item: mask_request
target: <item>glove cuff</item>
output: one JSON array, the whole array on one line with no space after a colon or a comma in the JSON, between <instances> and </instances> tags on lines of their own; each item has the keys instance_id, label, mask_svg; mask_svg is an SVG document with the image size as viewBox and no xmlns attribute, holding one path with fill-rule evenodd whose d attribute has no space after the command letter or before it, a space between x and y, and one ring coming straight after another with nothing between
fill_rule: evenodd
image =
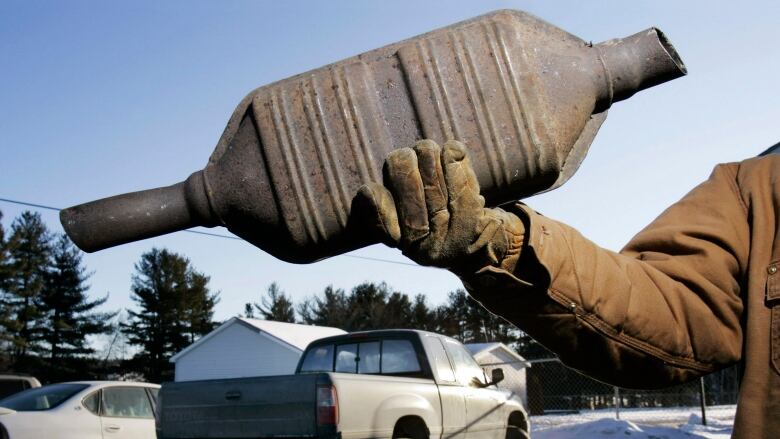
<instances>
[{"instance_id":1,"label":"glove cuff","mask_svg":"<svg viewBox=\"0 0 780 439\"><path fill-rule=\"evenodd\" d=\"M513 273L521 256L521 252L526 240L525 225L519 216L512 212L508 212L499 208L494 209L499 212L503 223L503 231L506 244L505 251L502 258L498 262L496 266L509 272Z\"/></svg>"},{"instance_id":2,"label":"glove cuff","mask_svg":"<svg viewBox=\"0 0 780 439\"><path fill-rule=\"evenodd\" d=\"M482 230L476 241L470 245L467 252L470 256L460 259L458 266L449 266L450 270L460 277L469 276L482 269L490 266L500 268L509 272L513 272L519 260L522 248L525 244L525 226L522 220L512 212L508 212L500 208L484 209L484 216Z\"/></svg>"}]
</instances>

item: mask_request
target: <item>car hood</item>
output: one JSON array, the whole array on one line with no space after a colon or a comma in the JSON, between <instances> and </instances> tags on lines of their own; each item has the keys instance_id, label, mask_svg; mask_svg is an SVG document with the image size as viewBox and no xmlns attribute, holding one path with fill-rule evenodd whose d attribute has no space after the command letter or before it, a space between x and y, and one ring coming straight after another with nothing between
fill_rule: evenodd
<instances>
[{"instance_id":1,"label":"car hood","mask_svg":"<svg viewBox=\"0 0 780 439\"><path fill-rule=\"evenodd\" d=\"M0 407L0 416L5 415L17 413L16 411L8 408L2 407Z\"/></svg>"}]
</instances>

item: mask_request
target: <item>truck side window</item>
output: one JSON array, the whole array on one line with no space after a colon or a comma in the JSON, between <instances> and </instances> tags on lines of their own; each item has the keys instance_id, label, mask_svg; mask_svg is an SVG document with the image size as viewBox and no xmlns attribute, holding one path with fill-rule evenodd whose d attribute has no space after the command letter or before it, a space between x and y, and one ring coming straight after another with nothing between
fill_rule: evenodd
<instances>
[{"instance_id":1,"label":"truck side window","mask_svg":"<svg viewBox=\"0 0 780 439\"><path fill-rule=\"evenodd\" d=\"M335 372L352 373L357 373L357 344L345 344L343 345L338 345L336 351Z\"/></svg>"},{"instance_id":2,"label":"truck side window","mask_svg":"<svg viewBox=\"0 0 780 439\"><path fill-rule=\"evenodd\" d=\"M445 340L445 346L446 350L455 368L455 372L458 382L465 386L469 386L477 383L484 384L484 372L471 355L461 344L453 340Z\"/></svg>"},{"instance_id":3,"label":"truck side window","mask_svg":"<svg viewBox=\"0 0 780 439\"><path fill-rule=\"evenodd\" d=\"M383 374L406 373L420 372L421 368L417 358L415 350L410 340L397 339L399 340L384 340L382 343L381 368Z\"/></svg>"},{"instance_id":4,"label":"truck side window","mask_svg":"<svg viewBox=\"0 0 780 439\"><path fill-rule=\"evenodd\" d=\"M301 366L300 371L302 373L325 372L331 372L333 369L333 345L316 346L308 350Z\"/></svg>"},{"instance_id":5,"label":"truck side window","mask_svg":"<svg viewBox=\"0 0 780 439\"><path fill-rule=\"evenodd\" d=\"M380 373L380 342L376 341L377 342L368 342L360 343L358 355L359 355L358 362L358 373L367 374L373 374Z\"/></svg>"},{"instance_id":6,"label":"truck side window","mask_svg":"<svg viewBox=\"0 0 780 439\"><path fill-rule=\"evenodd\" d=\"M454 383L456 380L452 368L445 352L445 350L441 340L437 337L433 336L425 336L425 342L428 351L434 359L434 366L436 370L438 379L444 382Z\"/></svg>"}]
</instances>

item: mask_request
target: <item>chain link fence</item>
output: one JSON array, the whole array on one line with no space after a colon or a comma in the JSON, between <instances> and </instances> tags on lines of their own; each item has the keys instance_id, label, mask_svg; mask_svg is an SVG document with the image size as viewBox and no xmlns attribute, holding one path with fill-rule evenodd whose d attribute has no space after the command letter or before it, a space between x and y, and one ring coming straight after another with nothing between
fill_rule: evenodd
<instances>
[{"instance_id":1,"label":"chain link fence","mask_svg":"<svg viewBox=\"0 0 780 439\"><path fill-rule=\"evenodd\" d=\"M674 426L691 421L706 424L708 419L713 422L731 422L737 401L739 374L737 367L728 368L685 384L657 390L640 390L620 388L597 381L563 365L557 358L529 360L530 366L521 374L511 375L507 381L499 386L519 392L525 391L526 406L535 430L609 417L626 420L647 425L659 425ZM516 380L525 379L524 383Z\"/></svg>"}]
</instances>

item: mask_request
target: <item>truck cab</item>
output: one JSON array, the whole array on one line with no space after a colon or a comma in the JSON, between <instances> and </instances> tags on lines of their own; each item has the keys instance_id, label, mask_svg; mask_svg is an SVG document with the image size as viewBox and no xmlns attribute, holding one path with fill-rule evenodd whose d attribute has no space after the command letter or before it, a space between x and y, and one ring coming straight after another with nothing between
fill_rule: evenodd
<instances>
[{"instance_id":1,"label":"truck cab","mask_svg":"<svg viewBox=\"0 0 780 439\"><path fill-rule=\"evenodd\" d=\"M383 330L361 332L324 338L311 343L300 359L295 375L164 384L161 394L161 438L315 437L348 439L365 438L527 438L528 422L520 397L495 386L503 377L498 369L489 378L461 343L449 337L424 331L408 330Z\"/></svg>"}]
</instances>

